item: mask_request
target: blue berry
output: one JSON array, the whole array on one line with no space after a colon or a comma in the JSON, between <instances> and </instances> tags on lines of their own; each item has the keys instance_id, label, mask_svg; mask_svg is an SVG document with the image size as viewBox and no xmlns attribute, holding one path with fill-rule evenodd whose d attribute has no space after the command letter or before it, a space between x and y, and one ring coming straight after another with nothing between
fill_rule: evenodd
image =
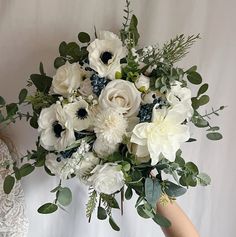
<instances>
[{"instance_id":1,"label":"blue berry","mask_svg":"<svg viewBox=\"0 0 236 237\"><path fill-rule=\"evenodd\" d=\"M98 96L99 96L103 88L107 85L110 80L107 79L103 77L99 77L97 74L93 74L90 78L92 87L93 87L93 93L97 95Z\"/></svg>"},{"instance_id":2,"label":"blue berry","mask_svg":"<svg viewBox=\"0 0 236 237\"><path fill-rule=\"evenodd\" d=\"M73 153L77 151L77 147L75 148L73 148L69 150L63 151L60 152L60 155L65 159L70 158L71 157Z\"/></svg>"}]
</instances>

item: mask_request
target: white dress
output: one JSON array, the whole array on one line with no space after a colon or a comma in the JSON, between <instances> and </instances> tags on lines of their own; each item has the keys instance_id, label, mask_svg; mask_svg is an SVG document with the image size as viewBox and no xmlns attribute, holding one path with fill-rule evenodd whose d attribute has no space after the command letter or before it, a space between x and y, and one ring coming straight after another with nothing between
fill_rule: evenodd
<instances>
[{"instance_id":1,"label":"white dress","mask_svg":"<svg viewBox=\"0 0 236 237\"><path fill-rule=\"evenodd\" d=\"M18 181L9 195L6 195L3 190L3 184L4 178L7 174L5 169L2 166L3 163L8 162L12 162L12 158L7 147L5 143L0 139L0 237L26 237L28 229L28 221L25 216L24 209L24 197L22 188L20 182ZM12 173L12 170L8 171Z\"/></svg>"}]
</instances>

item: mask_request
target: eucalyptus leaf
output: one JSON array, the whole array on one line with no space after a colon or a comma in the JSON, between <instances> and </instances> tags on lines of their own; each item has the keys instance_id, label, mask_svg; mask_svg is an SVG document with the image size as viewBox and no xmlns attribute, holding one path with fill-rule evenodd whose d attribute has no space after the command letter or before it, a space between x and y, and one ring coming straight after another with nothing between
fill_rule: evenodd
<instances>
[{"instance_id":1,"label":"eucalyptus leaf","mask_svg":"<svg viewBox=\"0 0 236 237\"><path fill-rule=\"evenodd\" d=\"M14 186L15 182L15 178L13 176L9 175L7 175L4 180L3 189L6 194L9 194Z\"/></svg>"},{"instance_id":2,"label":"eucalyptus leaf","mask_svg":"<svg viewBox=\"0 0 236 237\"><path fill-rule=\"evenodd\" d=\"M199 172L198 167L192 162L188 162L185 164L185 168L193 174L198 174Z\"/></svg>"},{"instance_id":3,"label":"eucalyptus leaf","mask_svg":"<svg viewBox=\"0 0 236 237\"><path fill-rule=\"evenodd\" d=\"M71 203L72 199L72 194L71 190L67 187L62 187L64 188L60 188L57 192L57 199L59 203L63 206L67 206Z\"/></svg>"},{"instance_id":4,"label":"eucalyptus leaf","mask_svg":"<svg viewBox=\"0 0 236 237\"><path fill-rule=\"evenodd\" d=\"M28 175L34 171L35 167L30 164L31 163L27 163L25 164L19 168L20 176L23 177Z\"/></svg>"},{"instance_id":5,"label":"eucalyptus leaf","mask_svg":"<svg viewBox=\"0 0 236 237\"><path fill-rule=\"evenodd\" d=\"M120 230L119 226L115 223L114 219L110 216L109 218L109 222L112 228L116 231L120 231Z\"/></svg>"},{"instance_id":6,"label":"eucalyptus leaf","mask_svg":"<svg viewBox=\"0 0 236 237\"><path fill-rule=\"evenodd\" d=\"M45 70L44 72L44 67L42 62L40 62L39 69L40 74L42 75L46 75Z\"/></svg>"},{"instance_id":7,"label":"eucalyptus leaf","mask_svg":"<svg viewBox=\"0 0 236 237\"><path fill-rule=\"evenodd\" d=\"M54 67L57 69L62 66L66 63L66 59L65 59L61 57L57 57L54 61Z\"/></svg>"},{"instance_id":8,"label":"eucalyptus leaf","mask_svg":"<svg viewBox=\"0 0 236 237\"><path fill-rule=\"evenodd\" d=\"M146 219L150 218L150 216L146 214L146 212L144 210L145 208L143 204L138 206L137 207L137 211L140 216Z\"/></svg>"},{"instance_id":9,"label":"eucalyptus leaf","mask_svg":"<svg viewBox=\"0 0 236 237\"><path fill-rule=\"evenodd\" d=\"M19 104L23 103L26 98L28 93L27 89L24 88L20 91L19 96Z\"/></svg>"},{"instance_id":10,"label":"eucalyptus leaf","mask_svg":"<svg viewBox=\"0 0 236 237\"><path fill-rule=\"evenodd\" d=\"M169 181L165 181L165 191L168 196L172 197L176 197L181 196L186 193L187 190L181 186L177 185L174 183Z\"/></svg>"},{"instance_id":11,"label":"eucalyptus leaf","mask_svg":"<svg viewBox=\"0 0 236 237\"><path fill-rule=\"evenodd\" d=\"M211 179L210 176L205 173L198 173L200 174L196 177L198 178L199 182L202 186L206 186L210 184L211 183Z\"/></svg>"},{"instance_id":12,"label":"eucalyptus leaf","mask_svg":"<svg viewBox=\"0 0 236 237\"><path fill-rule=\"evenodd\" d=\"M192 83L193 84L197 85L202 83L202 79L201 75L197 72L196 71L192 71L188 73L187 77L188 81Z\"/></svg>"},{"instance_id":13,"label":"eucalyptus leaf","mask_svg":"<svg viewBox=\"0 0 236 237\"><path fill-rule=\"evenodd\" d=\"M58 207L56 204L52 203L47 203L38 208L38 212L42 214L50 214L56 211L57 211Z\"/></svg>"},{"instance_id":14,"label":"eucalyptus leaf","mask_svg":"<svg viewBox=\"0 0 236 237\"><path fill-rule=\"evenodd\" d=\"M200 87L198 91L197 96L198 97L202 94L204 94L208 89L209 85L206 83L204 84Z\"/></svg>"},{"instance_id":15,"label":"eucalyptus leaf","mask_svg":"<svg viewBox=\"0 0 236 237\"><path fill-rule=\"evenodd\" d=\"M210 99L208 95L202 95L198 100L198 105L201 106L202 106L208 103Z\"/></svg>"},{"instance_id":16,"label":"eucalyptus leaf","mask_svg":"<svg viewBox=\"0 0 236 237\"><path fill-rule=\"evenodd\" d=\"M99 220L103 220L107 218L107 214L105 209L104 208L99 206L97 210L97 217Z\"/></svg>"},{"instance_id":17,"label":"eucalyptus leaf","mask_svg":"<svg viewBox=\"0 0 236 237\"><path fill-rule=\"evenodd\" d=\"M125 196L126 200L130 200L132 197L133 193L132 188L128 187L127 188L125 192Z\"/></svg>"},{"instance_id":18,"label":"eucalyptus leaf","mask_svg":"<svg viewBox=\"0 0 236 237\"><path fill-rule=\"evenodd\" d=\"M12 117L13 116L17 113L18 109L18 107L16 103L10 103L12 104L7 104L6 107L8 117Z\"/></svg>"},{"instance_id":19,"label":"eucalyptus leaf","mask_svg":"<svg viewBox=\"0 0 236 237\"><path fill-rule=\"evenodd\" d=\"M151 204L153 208L156 208L156 204L159 199L161 195L161 186L158 180L156 179L146 178L145 181L145 194L146 200L147 200L149 204Z\"/></svg>"},{"instance_id":20,"label":"eucalyptus leaf","mask_svg":"<svg viewBox=\"0 0 236 237\"><path fill-rule=\"evenodd\" d=\"M206 135L208 139L213 140L219 140L223 138L222 134L218 132L211 132L213 133L209 133Z\"/></svg>"},{"instance_id":21,"label":"eucalyptus leaf","mask_svg":"<svg viewBox=\"0 0 236 237\"><path fill-rule=\"evenodd\" d=\"M162 227L163 227L167 228L171 226L171 222L166 218L158 213L157 212L153 219L154 221L155 222Z\"/></svg>"},{"instance_id":22,"label":"eucalyptus leaf","mask_svg":"<svg viewBox=\"0 0 236 237\"><path fill-rule=\"evenodd\" d=\"M81 43L86 43L90 42L90 35L88 33L84 32L80 32L78 35L78 38Z\"/></svg>"},{"instance_id":23,"label":"eucalyptus leaf","mask_svg":"<svg viewBox=\"0 0 236 237\"><path fill-rule=\"evenodd\" d=\"M1 95L0 97L0 106L4 106L6 103L3 97Z\"/></svg>"},{"instance_id":24,"label":"eucalyptus leaf","mask_svg":"<svg viewBox=\"0 0 236 237\"><path fill-rule=\"evenodd\" d=\"M67 54L67 43L64 41L60 43L62 44L59 45L59 50L60 56L61 56L65 57Z\"/></svg>"},{"instance_id":25,"label":"eucalyptus leaf","mask_svg":"<svg viewBox=\"0 0 236 237\"><path fill-rule=\"evenodd\" d=\"M39 91L44 93L48 93L50 89L52 82L52 78L44 75L36 74L32 74L30 77L30 78L37 89Z\"/></svg>"}]
</instances>

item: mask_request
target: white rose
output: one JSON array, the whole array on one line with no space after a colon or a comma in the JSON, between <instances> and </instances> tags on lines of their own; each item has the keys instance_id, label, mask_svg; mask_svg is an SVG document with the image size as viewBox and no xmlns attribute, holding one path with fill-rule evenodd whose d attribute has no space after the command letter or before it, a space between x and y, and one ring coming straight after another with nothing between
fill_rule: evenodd
<instances>
[{"instance_id":1,"label":"white rose","mask_svg":"<svg viewBox=\"0 0 236 237\"><path fill-rule=\"evenodd\" d=\"M121 113L126 117L130 117L137 114L138 112L141 101L141 94L136 88L133 83L123 80L120 79L109 82L107 85L102 91L99 97L99 102L100 106L104 109L113 108Z\"/></svg>"},{"instance_id":2,"label":"white rose","mask_svg":"<svg viewBox=\"0 0 236 237\"><path fill-rule=\"evenodd\" d=\"M103 165L97 165L93 171L91 172L95 173L89 178L89 181L91 181L93 187L97 192L107 194L109 195L114 193L120 190L124 185L124 177L123 173L118 165L113 163L107 163Z\"/></svg>"},{"instance_id":3,"label":"white rose","mask_svg":"<svg viewBox=\"0 0 236 237\"><path fill-rule=\"evenodd\" d=\"M90 67L96 71L99 75L101 77L107 77L112 80L113 79L115 79L115 75L116 71L121 71L120 60L125 57L126 53L126 50L124 46L123 48L122 42L118 37L118 36L111 32L107 31L101 31L97 40L96 38L87 48L87 49L89 53L89 61Z\"/></svg>"},{"instance_id":4,"label":"white rose","mask_svg":"<svg viewBox=\"0 0 236 237\"><path fill-rule=\"evenodd\" d=\"M135 84L135 85L139 91L140 90L142 92L144 92L148 90L150 86L150 78L142 74L136 79Z\"/></svg>"},{"instance_id":5,"label":"white rose","mask_svg":"<svg viewBox=\"0 0 236 237\"><path fill-rule=\"evenodd\" d=\"M69 62L66 62L66 64L58 68L54 77L53 75L52 87L54 92L58 94L65 96L63 97L68 97L73 91L78 89L80 86L82 79L86 76L86 72L82 69L80 65L77 63L70 64Z\"/></svg>"}]
</instances>

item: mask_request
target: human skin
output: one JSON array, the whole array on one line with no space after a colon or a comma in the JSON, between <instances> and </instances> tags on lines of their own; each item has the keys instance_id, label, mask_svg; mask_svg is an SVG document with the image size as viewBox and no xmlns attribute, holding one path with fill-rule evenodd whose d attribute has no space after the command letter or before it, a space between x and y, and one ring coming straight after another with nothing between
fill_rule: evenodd
<instances>
[{"instance_id":1,"label":"human skin","mask_svg":"<svg viewBox=\"0 0 236 237\"><path fill-rule=\"evenodd\" d=\"M164 206L159 203L157 205L157 212L159 213L171 221L171 226L168 228L162 228L163 231L166 237L200 237L191 221L190 220L176 202L173 201L166 206Z\"/></svg>"}]
</instances>

